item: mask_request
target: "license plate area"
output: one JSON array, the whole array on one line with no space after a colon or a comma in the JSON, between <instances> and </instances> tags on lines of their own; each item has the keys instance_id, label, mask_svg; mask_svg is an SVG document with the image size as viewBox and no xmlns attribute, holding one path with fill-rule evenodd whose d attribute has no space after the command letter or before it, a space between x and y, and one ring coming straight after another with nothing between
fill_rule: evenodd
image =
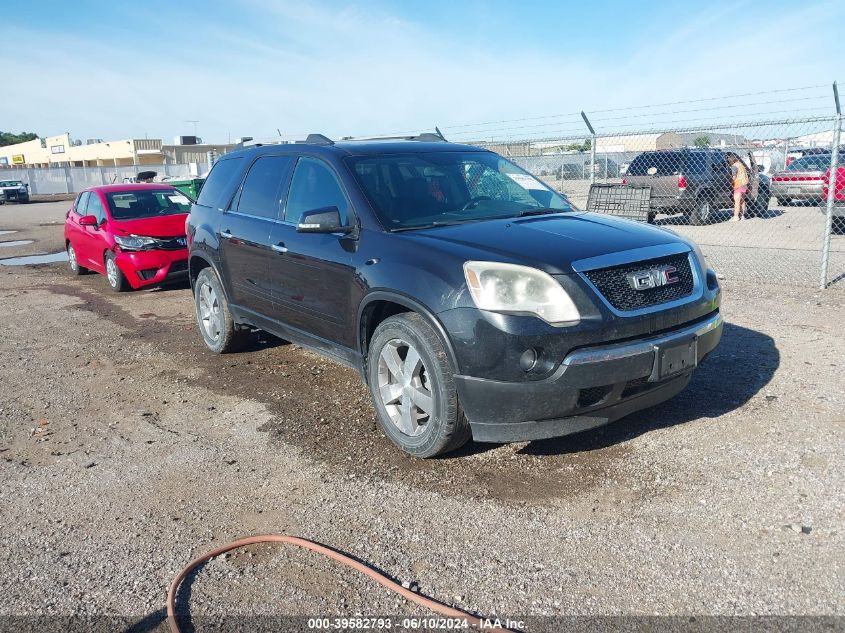
<instances>
[{"instance_id":1,"label":"license plate area","mask_svg":"<svg viewBox=\"0 0 845 633\"><path fill-rule=\"evenodd\" d=\"M697 364L697 337L693 337L680 342L655 346L655 357L653 370L649 382L659 382L676 375L682 374L695 368Z\"/></svg>"},{"instance_id":2,"label":"license plate area","mask_svg":"<svg viewBox=\"0 0 845 633\"><path fill-rule=\"evenodd\" d=\"M790 194L800 194L802 190L801 187L795 186L791 187L787 187L787 193Z\"/></svg>"}]
</instances>

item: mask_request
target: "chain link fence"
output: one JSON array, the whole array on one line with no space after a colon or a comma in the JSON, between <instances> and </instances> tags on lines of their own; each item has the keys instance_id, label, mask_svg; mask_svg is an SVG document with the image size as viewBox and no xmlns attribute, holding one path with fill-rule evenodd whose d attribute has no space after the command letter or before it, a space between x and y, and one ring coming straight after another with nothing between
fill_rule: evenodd
<instances>
[{"instance_id":1,"label":"chain link fence","mask_svg":"<svg viewBox=\"0 0 845 633\"><path fill-rule=\"evenodd\" d=\"M824 285L845 286L845 201L833 205L833 220L827 224L827 186L833 179L830 166L834 156L842 166L845 149L838 145L839 117L826 116L645 130L538 139L477 143L506 156L565 195L579 208L618 215L664 227L697 241L711 265L723 278L750 279L781 284L818 285L822 276L823 252L829 247Z\"/></svg>"},{"instance_id":2,"label":"chain link fence","mask_svg":"<svg viewBox=\"0 0 845 633\"><path fill-rule=\"evenodd\" d=\"M190 178L207 172L209 168L206 163L195 163L191 164L144 165L89 167L21 168L8 168L0 170L0 180L19 180L29 185L30 195L45 195L75 193L93 186L121 183L136 176L139 171L157 171L157 180Z\"/></svg>"}]
</instances>

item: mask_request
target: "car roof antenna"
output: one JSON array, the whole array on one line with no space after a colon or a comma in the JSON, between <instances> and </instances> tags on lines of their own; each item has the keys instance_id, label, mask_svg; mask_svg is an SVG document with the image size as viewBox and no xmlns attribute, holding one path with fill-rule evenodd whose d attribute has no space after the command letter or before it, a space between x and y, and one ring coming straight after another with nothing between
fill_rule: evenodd
<instances>
[{"instance_id":1,"label":"car roof antenna","mask_svg":"<svg viewBox=\"0 0 845 633\"><path fill-rule=\"evenodd\" d=\"M439 127L435 126L435 130L438 137L439 136L441 138L443 142L448 142L440 130Z\"/></svg>"}]
</instances>

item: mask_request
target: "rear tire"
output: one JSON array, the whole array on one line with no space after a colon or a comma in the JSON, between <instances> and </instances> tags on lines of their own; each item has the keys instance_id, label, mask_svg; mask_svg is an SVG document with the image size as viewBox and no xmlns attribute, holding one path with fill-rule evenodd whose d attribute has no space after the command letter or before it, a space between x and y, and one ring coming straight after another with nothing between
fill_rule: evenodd
<instances>
[{"instance_id":1,"label":"rear tire","mask_svg":"<svg viewBox=\"0 0 845 633\"><path fill-rule=\"evenodd\" d=\"M436 332L423 317L415 313L404 313L386 319L376 329L370 342L367 363L367 378L379 422L387 437L403 450L416 457L427 458L453 451L465 444L471 437L470 427L459 404L453 373L444 344Z\"/></svg>"},{"instance_id":2,"label":"rear tire","mask_svg":"<svg viewBox=\"0 0 845 633\"><path fill-rule=\"evenodd\" d=\"M783 198L777 197L777 202L779 206L789 206L790 202L790 200Z\"/></svg>"},{"instance_id":3,"label":"rear tire","mask_svg":"<svg viewBox=\"0 0 845 633\"><path fill-rule=\"evenodd\" d=\"M208 267L201 270L194 284L195 311L198 327L205 343L212 352L219 354L235 351L240 345L242 341L242 332L237 329L220 281L218 277L212 268Z\"/></svg>"},{"instance_id":4,"label":"rear tire","mask_svg":"<svg viewBox=\"0 0 845 633\"><path fill-rule=\"evenodd\" d=\"M68 256L68 263L71 274L78 276L83 275L87 273L87 269L82 267L78 264L78 260L75 249L71 243L69 242L66 249Z\"/></svg>"},{"instance_id":5,"label":"rear tire","mask_svg":"<svg viewBox=\"0 0 845 633\"><path fill-rule=\"evenodd\" d=\"M834 217L832 221L832 234L839 235L845 234L845 217Z\"/></svg>"},{"instance_id":6,"label":"rear tire","mask_svg":"<svg viewBox=\"0 0 845 633\"><path fill-rule=\"evenodd\" d=\"M713 206L712 199L706 196L702 196L696 200L696 205L689 215L689 224L696 226L699 226L709 224L712 220Z\"/></svg>"},{"instance_id":7,"label":"rear tire","mask_svg":"<svg viewBox=\"0 0 845 633\"><path fill-rule=\"evenodd\" d=\"M115 255L112 251L108 251L104 257L105 270L107 281L112 290L116 292L125 292L132 289L125 276L116 263Z\"/></svg>"}]
</instances>

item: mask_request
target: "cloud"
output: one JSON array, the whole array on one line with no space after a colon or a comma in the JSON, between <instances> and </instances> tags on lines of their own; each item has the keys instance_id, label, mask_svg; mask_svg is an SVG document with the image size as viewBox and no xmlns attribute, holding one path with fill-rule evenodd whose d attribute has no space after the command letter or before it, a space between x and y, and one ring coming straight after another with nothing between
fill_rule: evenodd
<instances>
[{"instance_id":1,"label":"cloud","mask_svg":"<svg viewBox=\"0 0 845 633\"><path fill-rule=\"evenodd\" d=\"M596 42L589 47L569 47L565 35L544 24L537 37L527 42L468 39L426 21L400 17L379 5L300 3L282 4L265 0L242 0L239 4L217 6L191 20L192 29L175 29L173 18L151 12L132 15L147 37L110 37L99 28L97 34L38 31L0 26L0 52L21 87L0 103L0 127L51 134L68 130L78 137L174 136L192 129L187 119L198 119L200 136L217 141L242 135L274 136L277 129L292 137L315 130L334 136L400 132L471 123L675 100L827 82L833 79L832 49L835 25L843 16L842 6L826 3L762 11L743 3L666 16L660 22L633 25L623 42L604 42L601 28L592 27ZM582 133L580 119L575 115L546 121L542 127L505 130L519 125L450 128L459 139L472 128L515 137L529 132ZM794 25L800 20L803 32L815 33L810 49L796 41Z\"/></svg>"}]
</instances>

